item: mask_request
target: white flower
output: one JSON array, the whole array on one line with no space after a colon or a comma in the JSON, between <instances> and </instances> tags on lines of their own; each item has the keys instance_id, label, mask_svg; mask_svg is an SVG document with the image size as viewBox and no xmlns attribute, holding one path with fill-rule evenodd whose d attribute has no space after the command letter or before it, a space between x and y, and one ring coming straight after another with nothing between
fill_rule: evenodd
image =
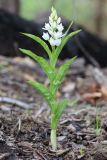
<instances>
[{"instance_id":1,"label":"white flower","mask_svg":"<svg viewBox=\"0 0 107 160\"><path fill-rule=\"evenodd\" d=\"M62 32L64 28L62 25L62 23L57 26L58 31Z\"/></svg>"},{"instance_id":2,"label":"white flower","mask_svg":"<svg viewBox=\"0 0 107 160\"><path fill-rule=\"evenodd\" d=\"M61 43L61 39L58 39L56 40L51 37L49 41L51 46L59 46Z\"/></svg>"},{"instance_id":3,"label":"white flower","mask_svg":"<svg viewBox=\"0 0 107 160\"><path fill-rule=\"evenodd\" d=\"M43 37L42 35L43 39L48 40L49 40L49 34L47 33L43 33Z\"/></svg>"},{"instance_id":4,"label":"white flower","mask_svg":"<svg viewBox=\"0 0 107 160\"><path fill-rule=\"evenodd\" d=\"M51 46L55 46L56 45L56 41L51 37L49 41Z\"/></svg>"},{"instance_id":5,"label":"white flower","mask_svg":"<svg viewBox=\"0 0 107 160\"><path fill-rule=\"evenodd\" d=\"M56 41L55 39L55 45L58 46L61 44L61 39L57 39Z\"/></svg>"},{"instance_id":6,"label":"white flower","mask_svg":"<svg viewBox=\"0 0 107 160\"><path fill-rule=\"evenodd\" d=\"M55 32L54 34L54 38L57 39L62 37L62 32Z\"/></svg>"},{"instance_id":7,"label":"white flower","mask_svg":"<svg viewBox=\"0 0 107 160\"><path fill-rule=\"evenodd\" d=\"M45 29L48 30L50 29L50 27L49 23L45 23Z\"/></svg>"},{"instance_id":8,"label":"white flower","mask_svg":"<svg viewBox=\"0 0 107 160\"><path fill-rule=\"evenodd\" d=\"M45 23L45 27L41 29L47 30L48 31L51 27L49 23Z\"/></svg>"}]
</instances>

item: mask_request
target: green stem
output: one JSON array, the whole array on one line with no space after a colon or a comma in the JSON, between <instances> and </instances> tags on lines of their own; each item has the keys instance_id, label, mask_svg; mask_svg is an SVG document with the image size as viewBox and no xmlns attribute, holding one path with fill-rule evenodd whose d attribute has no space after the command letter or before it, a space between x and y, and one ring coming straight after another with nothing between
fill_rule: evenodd
<instances>
[{"instance_id":1,"label":"green stem","mask_svg":"<svg viewBox=\"0 0 107 160\"><path fill-rule=\"evenodd\" d=\"M52 128L50 137L51 141L52 148L55 152L57 148L57 142L56 138L57 140L56 135L56 131L57 130L53 129Z\"/></svg>"},{"instance_id":2,"label":"green stem","mask_svg":"<svg viewBox=\"0 0 107 160\"><path fill-rule=\"evenodd\" d=\"M54 57L55 55L54 56L55 52L56 49L54 45L52 48L52 53L50 59L50 64L55 70L55 66L56 64L54 62Z\"/></svg>"},{"instance_id":3,"label":"green stem","mask_svg":"<svg viewBox=\"0 0 107 160\"><path fill-rule=\"evenodd\" d=\"M52 46L52 52L56 51L55 50L55 46Z\"/></svg>"},{"instance_id":4,"label":"green stem","mask_svg":"<svg viewBox=\"0 0 107 160\"><path fill-rule=\"evenodd\" d=\"M52 113L51 116L51 135L50 136L51 144L53 151L56 151L57 147L57 139L56 135L57 123L55 120L55 114ZM52 106L52 108L53 108L53 107Z\"/></svg>"}]
</instances>

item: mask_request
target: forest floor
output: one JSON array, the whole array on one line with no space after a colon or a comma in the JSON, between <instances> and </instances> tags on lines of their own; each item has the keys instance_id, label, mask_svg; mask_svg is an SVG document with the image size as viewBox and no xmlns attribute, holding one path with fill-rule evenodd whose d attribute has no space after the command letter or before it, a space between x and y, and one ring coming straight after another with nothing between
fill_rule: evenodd
<instances>
[{"instance_id":1,"label":"forest floor","mask_svg":"<svg viewBox=\"0 0 107 160\"><path fill-rule=\"evenodd\" d=\"M75 105L69 105L66 109L60 121L57 132L58 144L58 149L55 153L51 150L50 141L50 111L47 105L39 94L27 84L27 80L34 79L47 85L48 85L48 80L43 72L40 67L28 58L10 58L0 57L0 160L107 160L107 86L106 82L107 74L107 69L99 69L94 67L90 65L85 66L83 59L79 59L75 61L75 62L69 70L65 79L58 93L57 92L57 97L65 97L71 100L76 100ZM59 61L58 64L59 65L64 62Z\"/></svg>"}]
</instances>

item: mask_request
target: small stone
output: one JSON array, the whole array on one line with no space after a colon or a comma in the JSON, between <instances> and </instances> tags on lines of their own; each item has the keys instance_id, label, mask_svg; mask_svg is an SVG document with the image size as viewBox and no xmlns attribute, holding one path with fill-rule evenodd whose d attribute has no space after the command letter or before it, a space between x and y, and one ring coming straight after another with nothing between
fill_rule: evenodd
<instances>
[{"instance_id":1,"label":"small stone","mask_svg":"<svg viewBox=\"0 0 107 160\"><path fill-rule=\"evenodd\" d=\"M85 138L85 139L89 141L90 139L91 141L91 136L90 135L86 135Z\"/></svg>"},{"instance_id":2,"label":"small stone","mask_svg":"<svg viewBox=\"0 0 107 160\"><path fill-rule=\"evenodd\" d=\"M7 112L11 111L10 107L2 105L0 107L3 112Z\"/></svg>"},{"instance_id":3,"label":"small stone","mask_svg":"<svg viewBox=\"0 0 107 160\"><path fill-rule=\"evenodd\" d=\"M105 140L101 142L101 144L106 145L107 145L107 140Z\"/></svg>"},{"instance_id":4,"label":"small stone","mask_svg":"<svg viewBox=\"0 0 107 160\"><path fill-rule=\"evenodd\" d=\"M68 83L67 85L63 87L62 92L71 92L75 89L76 85L76 84L72 82L73 83Z\"/></svg>"},{"instance_id":5,"label":"small stone","mask_svg":"<svg viewBox=\"0 0 107 160\"><path fill-rule=\"evenodd\" d=\"M64 141L63 140L67 137L65 136L60 136L58 137L57 138L58 142Z\"/></svg>"},{"instance_id":6,"label":"small stone","mask_svg":"<svg viewBox=\"0 0 107 160\"><path fill-rule=\"evenodd\" d=\"M76 129L71 123L68 127L67 125L67 129L71 132L75 132L76 130Z\"/></svg>"}]
</instances>

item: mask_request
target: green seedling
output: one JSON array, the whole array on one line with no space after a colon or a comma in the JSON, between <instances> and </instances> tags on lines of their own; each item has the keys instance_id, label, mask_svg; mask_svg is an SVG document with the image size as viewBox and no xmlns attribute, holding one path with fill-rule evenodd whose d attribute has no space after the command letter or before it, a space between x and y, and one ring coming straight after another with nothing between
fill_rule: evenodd
<instances>
[{"instance_id":1,"label":"green seedling","mask_svg":"<svg viewBox=\"0 0 107 160\"><path fill-rule=\"evenodd\" d=\"M99 115L99 111L97 107L96 108L96 113L95 126L95 131L97 136L99 136L101 129L101 120Z\"/></svg>"},{"instance_id":2,"label":"green seedling","mask_svg":"<svg viewBox=\"0 0 107 160\"><path fill-rule=\"evenodd\" d=\"M49 23L45 23L45 27L42 29L46 32L43 33L42 39L36 36L31 34L23 33L22 34L28 37L29 37L41 45L47 53L49 58L49 61L38 55L29 50L23 49L20 48L20 51L25 54L29 56L34 60L39 63L39 64L43 70L46 74L49 80L49 86L47 87L44 85L36 81L28 81L28 83L42 95L48 104L49 108L50 106L51 114L51 133L50 137L52 148L55 151L57 148L57 143L56 132L59 120L64 110L67 106L69 104L69 100L67 99L57 100L56 94L67 72L67 71L76 58L77 57L74 57L63 64L59 67L56 67L57 62L58 58L59 55L64 46L70 38L74 36L81 31L79 30L68 34L69 28L71 27L71 23L67 31L66 31L64 35L63 32L64 28L61 22L61 18L57 16L57 14L56 10L52 7L51 11L52 11L50 16L49 17ZM49 48L45 41L47 41L49 42L51 47Z\"/></svg>"},{"instance_id":3,"label":"green seedling","mask_svg":"<svg viewBox=\"0 0 107 160\"><path fill-rule=\"evenodd\" d=\"M83 148L81 146L79 150L81 156L84 156L85 153Z\"/></svg>"}]
</instances>

